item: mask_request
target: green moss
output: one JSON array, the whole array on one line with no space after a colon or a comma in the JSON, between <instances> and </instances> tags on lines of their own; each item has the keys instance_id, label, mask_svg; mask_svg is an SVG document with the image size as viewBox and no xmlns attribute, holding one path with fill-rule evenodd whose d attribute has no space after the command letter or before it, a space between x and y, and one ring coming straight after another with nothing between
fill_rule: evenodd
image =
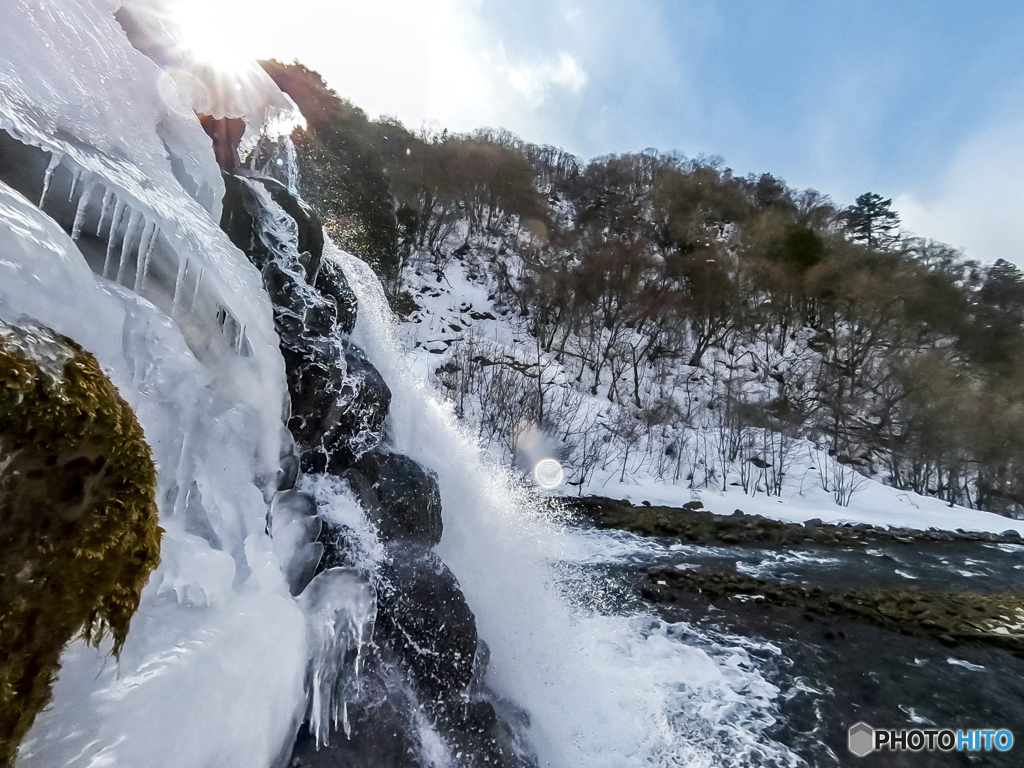
<instances>
[{"instance_id":1,"label":"green moss","mask_svg":"<svg viewBox=\"0 0 1024 768\"><path fill-rule=\"evenodd\" d=\"M63 647L78 634L96 644L109 633L116 653L120 651L149 574L159 562L160 529L154 500L156 473L143 433L132 411L100 369L94 357L72 341L40 327L16 328L0 322L0 541L5 542L0 552L0 766L11 765L19 742L49 698ZM27 352L41 339L47 352L59 351L56 359Z\"/></svg>"}]
</instances>

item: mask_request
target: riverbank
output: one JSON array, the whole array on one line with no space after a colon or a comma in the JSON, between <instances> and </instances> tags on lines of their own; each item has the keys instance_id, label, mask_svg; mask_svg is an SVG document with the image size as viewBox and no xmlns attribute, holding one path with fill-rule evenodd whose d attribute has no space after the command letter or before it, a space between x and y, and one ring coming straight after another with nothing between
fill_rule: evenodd
<instances>
[{"instance_id":1,"label":"riverbank","mask_svg":"<svg viewBox=\"0 0 1024 768\"><path fill-rule=\"evenodd\" d=\"M979 531L883 527L862 523L831 524L816 518L799 523L783 521L746 513L738 509L728 515L716 514L703 508L702 502L691 502L681 507L636 505L628 501L596 496L566 497L558 500L564 507L583 516L599 528L614 528L644 535L676 537L692 543L711 544L772 543L782 545L818 544L840 546L858 546L889 541L911 544L915 542L964 541L1017 544L1024 543L1024 539L1016 529L1008 528L1002 533Z\"/></svg>"}]
</instances>

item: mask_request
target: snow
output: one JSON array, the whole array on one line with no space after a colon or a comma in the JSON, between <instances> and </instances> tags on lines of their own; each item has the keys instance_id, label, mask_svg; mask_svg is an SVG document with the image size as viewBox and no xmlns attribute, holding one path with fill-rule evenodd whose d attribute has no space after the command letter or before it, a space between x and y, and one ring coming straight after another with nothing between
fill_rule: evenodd
<instances>
[{"instance_id":1,"label":"snow","mask_svg":"<svg viewBox=\"0 0 1024 768\"><path fill-rule=\"evenodd\" d=\"M597 480L587 486L583 493L628 500L637 504L646 501L654 505L680 507L689 501L700 500L708 510L720 514L731 514L735 509L785 522L801 523L814 519L833 524L868 524L884 528L893 527L921 530L935 529L953 531L957 530L1000 533L1012 529L1024 535L1024 522L988 512L950 505L942 500L897 489L873 480L868 481L847 507L837 506L831 494L823 491L815 478L804 483L802 491L797 483L784 489L782 498L760 494L752 497L736 487L724 492L717 489L692 490L684 485L674 485L648 477L629 483L619 483L618 476L607 478L608 482ZM811 472L810 467L804 467L802 471ZM801 471L794 471L798 477Z\"/></svg>"}]
</instances>

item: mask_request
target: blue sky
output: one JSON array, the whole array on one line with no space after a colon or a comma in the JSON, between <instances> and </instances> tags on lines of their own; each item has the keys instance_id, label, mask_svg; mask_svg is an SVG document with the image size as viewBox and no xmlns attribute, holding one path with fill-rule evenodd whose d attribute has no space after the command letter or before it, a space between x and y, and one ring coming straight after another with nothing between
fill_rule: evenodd
<instances>
[{"instance_id":1,"label":"blue sky","mask_svg":"<svg viewBox=\"0 0 1024 768\"><path fill-rule=\"evenodd\" d=\"M648 148L719 155L738 173L769 171L799 187L814 187L845 204L867 189L894 197L909 229L968 248L968 255L987 260L1003 257L1024 262L1024 151L1024 2L926 0L828 2L821 0L385 0L365 2L289 0L290 18L249 13L254 25L247 33L255 55L300 59L321 72L336 90L373 114L394 114L413 128L432 122L461 131L483 125L508 127L532 142L558 144L586 157Z\"/></svg>"}]
</instances>

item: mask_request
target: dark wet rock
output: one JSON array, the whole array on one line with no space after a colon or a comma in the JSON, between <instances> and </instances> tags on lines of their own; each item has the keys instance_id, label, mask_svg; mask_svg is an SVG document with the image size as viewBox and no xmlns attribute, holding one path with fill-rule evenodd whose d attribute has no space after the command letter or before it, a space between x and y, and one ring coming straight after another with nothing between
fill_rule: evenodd
<instances>
[{"instance_id":1,"label":"dark wet rock","mask_svg":"<svg viewBox=\"0 0 1024 768\"><path fill-rule=\"evenodd\" d=\"M258 269L265 267L266 254L261 251L257 253L253 223L256 211L247 183L241 177L225 172L222 176L225 186L221 222L221 227L235 246L244 252Z\"/></svg>"},{"instance_id":2,"label":"dark wet rock","mask_svg":"<svg viewBox=\"0 0 1024 768\"><path fill-rule=\"evenodd\" d=\"M338 310L334 298L315 295L306 307L304 324L306 333L311 336L330 336L338 324Z\"/></svg>"},{"instance_id":3,"label":"dark wet rock","mask_svg":"<svg viewBox=\"0 0 1024 768\"><path fill-rule=\"evenodd\" d=\"M303 257L302 261L307 282L313 285L320 267L324 247L323 226L319 217L312 208L294 194L279 180L260 176L253 179L264 187L277 205L293 218L297 226L298 240L298 250Z\"/></svg>"},{"instance_id":4,"label":"dark wet rock","mask_svg":"<svg viewBox=\"0 0 1024 768\"><path fill-rule=\"evenodd\" d=\"M218 118L211 115L201 114L198 118L203 129L212 140L216 161L223 171L229 172L235 170L239 166L238 153L238 148L246 127L245 119L238 118Z\"/></svg>"},{"instance_id":5,"label":"dark wet rock","mask_svg":"<svg viewBox=\"0 0 1024 768\"><path fill-rule=\"evenodd\" d=\"M436 473L425 469L408 456L378 451L374 451L364 455L353 467L344 473L368 516L376 524L381 540L408 542L430 547L440 542L442 531L442 514L440 493Z\"/></svg>"},{"instance_id":6,"label":"dark wet rock","mask_svg":"<svg viewBox=\"0 0 1024 768\"><path fill-rule=\"evenodd\" d=\"M849 525L824 524L820 519L810 520L803 524L777 521L736 510L730 515L719 515L692 505L701 503L692 501L681 508L657 506L634 506L628 501L597 497L566 497L560 501L566 507L587 517L599 528L613 528L646 535L677 537L696 543L705 544L719 542L731 544L749 543L804 544L810 542L831 546L851 546L864 545L877 541L895 541L906 543L925 541L946 541L1017 542L1021 539L1012 535L978 532L880 528L865 524Z\"/></svg>"},{"instance_id":7,"label":"dark wet rock","mask_svg":"<svg viewBox=\"0 0 1024 768\"><path fill-rule=\"evenodd\" d=\"M359 700L348 705L349 734L341 728L332 729L327 745L317 745L306 723L300 730L288 768L419 768L426 768L434 763L421 756L423 751L418 739L419 725L416 721L417 704L411 692L394 691L399 684L389 678L386 670L373 669L361 681L361 695Z\"/></svg>"},{"instance_id":8,"label":"dark wet rock","mask_svg":"<svg viewBox=\"0 0 1024 768\"><path fill-rule=\"evenodd\" d=\"M460 698L443 704L436 715L435 723L448 745L450 752L455 756L454 765L460 768L529 768L537 765L537 758L531 747L522 740L506 718L501 717L494 704L486 699L475 699L465 700Z\"/></svg>"},{"instance_id":9,"label":"dark wet rock","mask_svg":"<svg viewBox=\"0 0 1024 768\"><path fill-rule=\"evenodd\" d=\"M324 547L324 554L317 568L317 573L332 567L353 567L356 563L356 558L353 550L354 534L349 527L324 519L318 540Z\"/></svg>"},{"instance_id":10,"label":"dark wet rock","mask_svg":"<svg viewBox=\"0 0 1024 768\"><path fill-rule=\"evenodd\" d=\"M357 315L357 300L340 264L332 258L327 258L322 260L315 282L315 286L322 296L332 298L336 304L338 329L345 334L350 334L355 326Z\"/></svg>"},{"instance_id":11,"label":"dark wet rock","mask_svg":"<svg viewBox=\"0 0 1024 768\"><path fill-rule=\"evenodd\" d=\"M304 472L323 472L330 466L332 473L339 475L380 442L382 427L390 405L391 393L382 377L359 348L352 344L325 343L311 346L302 354L283 349L288 374L292 411L289 426L303 452L301 465Z\"/></svg>"},{"instance_id":12,"label":"dark wet rock","mask_svg":"<svg viewBox=\"0 0 1024 768\"><path fill-rule=\"evenodd\" d=\"M385 644L397 654L425 702L438 702L451 699L466 690L472 678L477 642L475 618L467 604L454 575L437 556L425 548L401 546L391 549L390 560L381 566L378 594L377 642Z\"/></svg>"},{"instance_id":13,"label":"dark wet rock","mask_svg":"<svg viewBox=\"0 0 1024 768\"><path fill-rule=\"evenodd\" d=\"M271 261L262 270L264 285L273 305L275 324L283 346L303 348L303 337L307 335L305 318L308 304L307 299L308 293L295 274L285 269L279 263Z\"/></svg>"},{"instance_id":14,"label":"dark wet rock","mask_svg":"<svg viewBox=\"0 0 1024 768\"><path fill-rule=\"evenodd\" d=\"M658 604L670 605L681 600L685 594L697 594L713 604L722 604L732 600L751 601L765 609L789 609L813 616L841 617L899 633L954 643L1002 648L1024 659L1024 595L1008 593L984 594L965 592L928 592L916 589L894 590L832 590L788 584L774 580L754 578L738 573L708 572L696 570L653 569L638 588L645 599Z\"/></svg>"}]
</instances>

